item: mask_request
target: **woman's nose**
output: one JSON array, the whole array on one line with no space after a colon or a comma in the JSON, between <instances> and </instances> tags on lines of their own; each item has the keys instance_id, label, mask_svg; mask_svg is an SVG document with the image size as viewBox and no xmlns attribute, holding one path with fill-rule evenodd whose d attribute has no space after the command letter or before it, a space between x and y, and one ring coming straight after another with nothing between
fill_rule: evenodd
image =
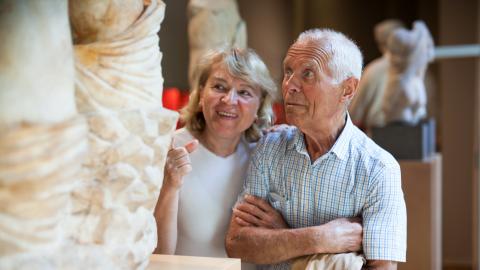
<instances>
[{"instance_id":1,"label":"woman's nose","mask_svg":"<svg viewBox=\"0 0 480 270\"><path fill-rule=\"evenodd\" d=\"M238 101L238 95L236 89L232 88L233 89L230 89L222 99L222 101L228 104L236 104Z\"/></svg>"}]
</instances>

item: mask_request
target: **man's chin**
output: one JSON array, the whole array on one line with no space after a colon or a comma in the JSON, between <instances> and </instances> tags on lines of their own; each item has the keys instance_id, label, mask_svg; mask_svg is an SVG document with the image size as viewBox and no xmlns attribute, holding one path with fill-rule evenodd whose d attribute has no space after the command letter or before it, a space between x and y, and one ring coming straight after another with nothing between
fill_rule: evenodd
<instances>
[{"instance_id":1,"label":"man's chin","mask_svg":"<svg viewBox=\"0 0 480 270\"><path fill-rule=\"evenodd\" d=\"M286 124L296 126L298 127L299 121L300 120L299 117L293 116L289 116L287 113L285 118Z\"/></svg>"}]
</instances>

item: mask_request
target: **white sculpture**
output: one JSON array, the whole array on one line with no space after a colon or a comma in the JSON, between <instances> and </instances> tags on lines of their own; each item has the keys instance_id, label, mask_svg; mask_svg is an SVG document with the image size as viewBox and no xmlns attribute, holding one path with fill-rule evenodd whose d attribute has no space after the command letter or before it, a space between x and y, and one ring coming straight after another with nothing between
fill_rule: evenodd
<instances>
[{"instance_id":1,"label":"white sculpture","mask_svg":"<svg viewBox=\"0 0 480 270\"><path fill-rule=\"evenodd\" d=\"M163 109L161 103L163 79L161 75L158 33L165 6L160 0L134 0L70 1L69 8L76 46L72 49L66 0L7 0L0 3L0 34L2 41L0 48L0 208L0 269L144 269L156 244L156 224L152 213L163 177L164 162L177 117L176 113ZM82 116L76 114L75 101Z\"/></svg>"},{"instance_id":2,"label":"white sculpture","mask_svg":"<svg viewBox=\"0 0 480 270\"><path fill-rule=\"evenodd\" d=\"M387 46L389 61L388 79L386 86L382 109L385 116L385 123L396 122L402 122L410 124L416 124L426 116L427 96L424 81L425 73L428 63L432 61L434 54L433 40L425 24L420 21L415 21L412 30L400 29L394 31L388 40Z\"/></svg>"},{"instance_id":3,"label":"white sculpture","mask_svg":"<svg viewBox=\"0 0 480 270\"><path fill-rule=\"evenodd\" d=\"M189 69L189 83L192 85L195 69L198 63L199 59L206 51L224 46L246 48L247 42L246 26L239 14L236 0L190 0L188 4L188 31L190 52Z\"/></svg>"},{"instance_id":4,"label":"white sculpture","mask_svg":"<svg viewBox=\"0 0 480 270\"><path fill-rule=\"evenodd\" d=\"M382 53L381 57L374 60L366 66L362 75L356 94L349 107L349 112L353 122L366 127L377 127L385 125L384 115L382 109L388 73L389 59L388 61L387 41L391 33L395 30L404 27L400 21L392 19L388 19L377 24L374 29L374 36L379 49Z\"/></svg>"},{"instance_id":5,"label":"white sculpture","mask_svg":"<svg viewBox=\"0 0 480 270\"><path fill-rule=\"evenodd\" d=\"M0 103L0 269L62 269L59 260L65 237L61 223L70 210L71 200L70 193L76 186L81 163L87 152L87 130L86 121L76 113L74 94L74 74L73 53L66 1L5 0L0 2Z\"/></svg>"},{"instance_id":6,"label":"white sculpture","mask_svg":"<svg viewBox=\"0 0 480 270\"><path fill-rule=\"evenodd\" d=\"M141 269L145 267L151 254L156 246L156 224L152 214L163 177L163 166L177 118L177 114L162 108L161 99L163 81L161 74L158 32L163 19L165 5L159 0L150 1L143 7L143 0L120 2L108 0L93 3L77 0L72 3L70 12L74 29L89 29L83 33L74 32L78 44L75 45L76 88L77 104L79 111L87 117L90 130L89 134L90 152L84 166L84 173L81 178L85 184L74 191L74 211L69 226L74 240L85 245L101 246L104 256L108 257L114 266L119 269ZM124 18L129 24L116 25L103 23L106 17L115 22L120 22ZM108 8L108 12L95 16L90 14L98 14L100 3ZM88 21L83 19L93 17L97 19Z\"/></svg>"}]
</instances>

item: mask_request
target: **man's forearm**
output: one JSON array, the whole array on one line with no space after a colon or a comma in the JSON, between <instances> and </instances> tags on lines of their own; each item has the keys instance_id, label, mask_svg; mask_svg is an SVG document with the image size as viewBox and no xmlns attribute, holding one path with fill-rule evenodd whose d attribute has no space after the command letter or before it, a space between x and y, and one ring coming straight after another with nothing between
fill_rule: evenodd
<instances>
[{"instance_id":1,"label":"man's forearm","mask_svg":"<svg viewBox=\"0 0 480 270\"><path fill-rule=\"evenodd\" d=\"M228 256L239 258L248 262L259 264L272 264L281 262L301 256L319 253L340 253L353 251L357 251L361 248L362 232L362 228L358 218L341 218L334 220L322 225L295 229L272 229L250 226L240 226L235 220L235 215L231 219L229 230L226 237L226 248Z\"/></svg>"},{"instance_id":2,"label":"man's forearm","mask_svg":"<svg viewBox=\"0 0 480 270\"><path fill-rule=\"evenodd\" d=\"M259 264L274 264L282 262L292 258L320 252L316 245L322 236L320 230L316 227L312 227L296 229L269 229L257 227L241 227L235 224L231 224L230 229L226 237L226 246L227 254L231 257L240 258L244 261Z\"/></svg>"}]
</instances>

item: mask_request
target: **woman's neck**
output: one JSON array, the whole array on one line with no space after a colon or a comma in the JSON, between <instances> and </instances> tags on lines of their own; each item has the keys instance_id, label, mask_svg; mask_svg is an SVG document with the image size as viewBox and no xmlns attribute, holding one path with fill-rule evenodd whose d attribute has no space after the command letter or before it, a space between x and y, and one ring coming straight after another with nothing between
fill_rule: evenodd
<instances>
[{"instance_id":1,"label":"woman's neck","mask_svg":"<svg viewBox=\"0 0 480 270\"><path fill-rule=\"evenodd\" d=\"M206 129L201 133L199 135L199 140L202 144L204 146L209 150L215 154L222 157L227 157L234 153L241 139L241 135L235 138L223 138L215 134L213 134Z\"/></svg>"}]
</instances>

